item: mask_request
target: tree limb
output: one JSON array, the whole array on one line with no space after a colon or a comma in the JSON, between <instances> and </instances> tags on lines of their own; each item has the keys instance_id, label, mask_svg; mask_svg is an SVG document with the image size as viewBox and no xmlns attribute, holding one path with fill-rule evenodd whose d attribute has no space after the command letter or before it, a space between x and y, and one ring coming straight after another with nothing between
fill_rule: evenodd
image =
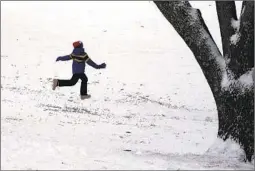
<instances>
[{"instance_id":1,"label":"tree limb","mask_svg":"<svg viewBox=\"0 0 255 171\"><path fill-rule=\"evenodd\" d=\"M237 43L235 50L232 52L236 55L236 59L232 61L231 59L230 63L230 67L234 68L233 69L233 72L238 76L240 76L249 70L254 67L254 1L244 1L242 6L242 10L240 18L240 27L239 31L240 39ZM239 66L235 68L234 66Z\"/></svg>"},{"instance_id":2,"label":"tree limb","mask_svg":"<svg viewBox=\"0 0 255 171\"><path fill-rule=\"evenodd\" d=\"M237 23L237 19L235 2L233 1L216 1L216 6L217 12L220 28L221 36L222 40L223 56L226 58L231 58L231 48L230 37L235 34L235 29L232 25L232 23Z\"/></svg>"},{"instance_id":3,"label":"tree limb","mask_svg":"<svg viewBox=\"0 0 255 171\"><path fill-rule=\"evenodd\" d=\"M248 53L244 53L243 56L247 58L248 58L248 69L253 68L254 66L254 1L244 1L243 3L243 7L240 19L240 32L242 36L240 40L240 44L244 43L243 51Z\"/></svg>"},{"instance_id":4,"label":"tree limb","mask_svg":"<svg viewBox=\"0 0 255 171\"><path fill-rule=\"evenodd\" d=\"M190 48L199 64L205 76L212 91L214 96L218 95L221 88L222 73L225 69L225 61L222 56L208 29L201 15L200 10L192 8L188 1L155 1L154 2L158 8L165 17L172 25L188 46Z\"/></svg>"}]
</instances>

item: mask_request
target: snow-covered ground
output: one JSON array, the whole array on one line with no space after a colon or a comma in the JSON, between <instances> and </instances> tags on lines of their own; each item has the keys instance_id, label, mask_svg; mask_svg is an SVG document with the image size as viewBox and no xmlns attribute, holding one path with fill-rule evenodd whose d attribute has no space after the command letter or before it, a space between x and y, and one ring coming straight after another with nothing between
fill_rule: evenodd
<instances>
[{"instance_id":1,"label":"snow-covered ground","mask_svg":"<svg viewBox=\"0 0 255 171\"><path fill-rule=\"evenodd\" d=\"M238 145L230 141L224 142L216 138L218 125L216 108L212 95L200 68L190 50L172 27L161 14L152 2L98 2L60 2L21 2L1 2L1 169L172 169L254 169L254 165L241 162L240 158L243 154ZM87 66L86 72L89 78L89 92L93 97L82 102L79 98L80 81L73 87L51 90L51 78L71 78L71 61L55 63L56 56L70 54L72 50L72 41L82 40L89 55L96 63L106 62L108 67L104 70L96 70ZM196 7L201 9L209 28L217 43L220 47L220 36L214 2L190 2Z\"/></svg>"}]
</instances>

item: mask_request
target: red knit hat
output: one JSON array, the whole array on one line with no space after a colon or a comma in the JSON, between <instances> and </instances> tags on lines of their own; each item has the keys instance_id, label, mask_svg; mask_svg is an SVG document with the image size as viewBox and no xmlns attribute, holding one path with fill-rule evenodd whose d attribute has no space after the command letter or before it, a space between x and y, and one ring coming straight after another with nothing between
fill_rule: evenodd
<instances>
[{"instance_id":1,"label":"red knit hat","mask_svg":"<svg viewBox=\"0 0 255 171\"><path fill-rule=\"evenodd\" d=\"M84 46L82 45L84 44L80 41L76 41L74 42L73 43L73 47L75 48Z\"/></svg>"}]
</instances>

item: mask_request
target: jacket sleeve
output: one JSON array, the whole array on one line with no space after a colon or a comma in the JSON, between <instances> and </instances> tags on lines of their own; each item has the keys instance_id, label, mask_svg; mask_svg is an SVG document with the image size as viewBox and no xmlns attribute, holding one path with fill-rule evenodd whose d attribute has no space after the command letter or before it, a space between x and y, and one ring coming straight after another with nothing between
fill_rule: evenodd
<instances>
[{"instance_id":1,"label":"jacket sleeve","mask_svg":"<svg viewBox=\"0 0 255 171\"><path fill-rule=\"evenodd\" d=\"M89 58L87 61L87 64L92 67L96 69L99 69L101 67L94 62L94 61Z\"/></svg>"},{"instance_id":2,"label":"jacket sleeve","mask_svg":"<svg viewBox=\"0 0 255 171\"><path fill-rule=\"evenodd\" d=\"M61 56L56 59L56 61L66 61L71 59L70 55L65 55L67 56Z\"/></svg>"}]
</instances>

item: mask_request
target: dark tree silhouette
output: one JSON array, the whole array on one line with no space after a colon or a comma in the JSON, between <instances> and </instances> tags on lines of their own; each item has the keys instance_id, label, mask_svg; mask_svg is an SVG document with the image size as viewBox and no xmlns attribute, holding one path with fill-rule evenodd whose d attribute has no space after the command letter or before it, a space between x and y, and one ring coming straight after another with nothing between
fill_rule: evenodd
<instances>
[{"instance_id":1,"label":"dark tree silhouette","mask_svg":"<svg viewBox=\"0 0 255 171\"><path fill-rule=\"evenodd\" d=\"M216 7L220 28L222 41L223 55L222 55L212 37L202 17L200 10L193 8L188 1L153 1L165 18L169 21L193 53L202 70L205 77L211 90L216 103L219 122L218 137L224 140L230 138L239 143L244 150L246 155L246 160L251 161L254 153L254 83L252 75L254 72L254 1L244 1L242 5L242 10L239 19L237 17L235 3L234 1L216 1Z\"/></svg>"}]
</instances>

